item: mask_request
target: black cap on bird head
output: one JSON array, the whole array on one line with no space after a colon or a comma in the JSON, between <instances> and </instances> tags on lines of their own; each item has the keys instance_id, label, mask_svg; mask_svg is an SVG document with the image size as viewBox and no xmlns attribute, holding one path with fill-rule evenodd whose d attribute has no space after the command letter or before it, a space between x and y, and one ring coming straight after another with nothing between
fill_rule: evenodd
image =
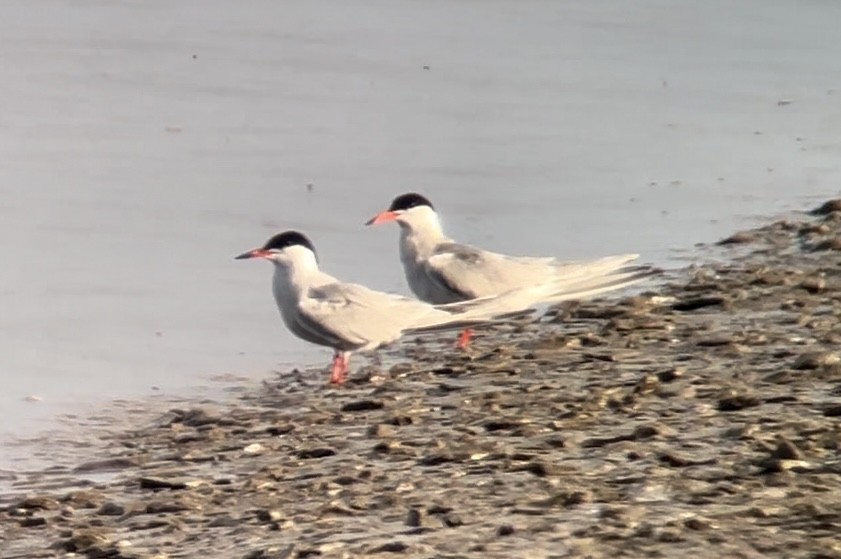
<instances>
[{"instance_id":1,"label":"black cap on bird head","mask_svg":"<svg viewBox=\"0 0 841 559\"><path fill-rule=\"evenodd\" d=\"M375 225L390 222L397 220L401 213L416 207L426 206L433 210L434 208L429 200L423 196L417 193L406 193L395 198L387 210L381 212L369 220L365 225Z\"/></svg>"},{"instance_id":2,"label":"black cap on bird head","mask_svg":"<svg viewBox=\"0 0 841 559\"><path fill-rule=\"evenodd\" d=\"M242 259L260 257L265 258L270 257L273 251L277 251L294 246L302 246L310 250L317 258L317 254L313 244L304 234L296 231L287 231L277 234L272 237L260 248L246 252L235 257L237 259Z\"/></svg>"},{"instance_id":3,"label":"black cap on bird head","mask_svg":"<svg viewBox=\"0 0 841 559\"><path fill-rule=\"evenodd\" d=\"M409 193L403 194L395 198L388 209L388 211L397 211L406 210L420 206L427 206L431 209L435 209L428 199L417 193Z\"/></svg>"}]
</instances>

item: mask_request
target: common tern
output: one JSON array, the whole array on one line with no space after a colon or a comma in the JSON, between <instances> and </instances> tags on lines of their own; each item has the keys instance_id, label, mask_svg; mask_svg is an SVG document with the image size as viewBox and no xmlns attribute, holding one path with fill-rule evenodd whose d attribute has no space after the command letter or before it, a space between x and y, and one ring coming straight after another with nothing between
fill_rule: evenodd
<instances>
[{"instance_id":1,"label":"common tern","mask_svg":"<svg viewBox=\"0 0 841 559\"><path fill-rule=\"evenodd\" d=\"M586 298L601 293L622 288L654 275L658 272L648 266L628 266L639 256L635 254L613 256L587 261L560 261L552 257L520 257L501 254L458 243L446 236L432 203L425 197L416 193L406 193L395 198L387 210L380 212L365 224L373 225L396 221L400 228L400 256L408 284L412 292L421 300L433 304L444 304L492 296L511 290L541 286L554 294L547 302ZM459 347L465 347L469 342L472 331L468 329L459 338Z\"/></svg>"},{"instance_id":2,"label":"common tern","mask_svg":"<svg viewBox=\"0 0 841 559\"><path fill-rule=\"evenodd\" d=\"M396 340L405 334L459 328L523 310L540 301L545 294L535 290L518 290L497 296L467 302L434 306L416 299L373 290L358 284L344 283L320 270L314 245L303 233L288 230L270 238L263 246L237 255L236 259L262 258L274 263L273 294L284 323L293 334L311 343L332 348L334 352L331 368L331 384L341 384L346 380L352 351L372 350Z\"/></svg>"}]
</instances>

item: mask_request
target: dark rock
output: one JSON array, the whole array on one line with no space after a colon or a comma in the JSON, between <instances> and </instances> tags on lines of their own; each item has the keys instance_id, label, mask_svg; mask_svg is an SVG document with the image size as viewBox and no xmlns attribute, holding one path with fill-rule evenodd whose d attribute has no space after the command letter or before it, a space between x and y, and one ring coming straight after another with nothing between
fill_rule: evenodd
<instances>
[{"instance_id":1,"label":"dark rock","mask_svg":"<svg viewBox=\"0 0 841 559\"><path fill-rule=\"evenodd\" d=\"M752 407L759 406L762 402L756 397L751 395L741 394L733 394L719 398L718 405L718 410L724 412L737 411Z\"/></svg>"},{"instance_id":2,"label":"dark rock","mask_svg":"<svg viewBox=\"0 0 841 559\"><path fill-rule=\"evenodd\" d=\"M826 287L826 282L824 278L820 277L813 277L811 278L807 278L800 282L799 287L805 290L810 293L815 294L822 292Z\"/></svg>"},{"instance_id":3,"label":"dark rock","mask_svg":"<svg viewBox=\"0 0 841 559\"><path fill-rule=\"evenodd\" d=\"M699 347L719 347L729 345L733 343L734 341L732 336L728 334L721 334L719 335L712 336L698 340L695 344Z\"/></svg>"},{"instance_id":4,"label":"dark rock","mask_svg":"<svg viewBox=\"0 0 841 559\"><path fill-rule=\"evenodd\" d=\"M25 517L18 521L20 526L28 528L31 527L39 527L47 525L47 519L43 517L39 516L29 516Z\"/></svg>"},{"instance_id":5,"label":"dark rock","mask_svg":"<svg viewBox=\"0 0 841 559\"><path fill-rule=\"evenodd\" d=\"M464 522L459 514L452 511L445 514L442 519L443 524L447 527L454 527L463 526Z\"/></svg>"},{"instance_id":6,"label":"dark rock","mask_svg":"<svg viewBox=\"0 0 841 559\"><path fill-rule=\"evenodd\" d=\"M160 490L166 489L175 490L187 489L187 483L182 480L172 480L154 477L143 477L139 479L139 484L141 489Z\"/></svg>"},{"instance_id":7,"label":"dark rock","mask_svg":"<svg viewBox=\"0 0 841 559\"><path fill-rule=\"evenodd\" d=\"M281 436L287 434L291 432L295 429L295 426L291 424L279 424L277 425L272 425L266 428L265 431L272 436Z\"/></svg>"},{"instance_id":8,"label":"dark rock","mask_svg":"<svg viewBox=\"0 0 841 559\"><path fill-rule=\"evenodd\" d=\"M658 457L659 461L664 463L672 467L684 467L692 465L692 461L685 458L672 453L663 453Z\"/></svg>"},{"instance_id":9,"label":"dark rock","mask_svg":"<svg viewBox=\"0 0 841 559\"><path fill-rule=\"evenodd\" d=\"M812 250L817 251L841 251L841 237L833 237L833 238L824 240L817 243L813 245Z\"/></svg>"},{"instance_id":10,"label":"dark rock","mask_svg":"<svg viewBox=\"0 0 841 559\"><path fill-rule=\"evenodd\" d=\"M835 212L841 211L841 199L832 199L825 202L820 206L814 209L809 212L811 215L820 216L829 214Z\"/></svg>"},{"instance_id":11,"label":"dark rock","mask_svg":"<svg viewBox=\"0 0 841 559\"><path fill-rule=\"evenodd\" d=\"M727 300L723 296L717 295L711 296L703 296L684 299L677 302L672 305L672 309L681 312L689 312L714 306L723 306L727 304Z\"/></svg>"},{"instance_id":12,"label":"dark rock","mask_svg":"<svg viewBox=\"0 0 841 559\"><path fill-rule=\"evenodd\" d=\"M723 246L737 244L744 244L754 242L756 239L756 235L750 232L738 232L724 239L720 240L717 244Z\"/></svg>"},{"instance_id":13,"label":"dark rock","mask_svg":"<svg viewBox=\"0 0 841 559\"><path fill-rule=\"evenodd\" d=\"M435 504L428 507L426 512L431 515L440 514L446 514L454 510L453 507L448 506L439 504Z\"/></svg>"},{"instance_id":14,"label":"dark rock","mask_svg":"<svg viewBox=\"0 0 841 559\"><path fill-rule=\"evenodd\" d=\"M369 553L402 553L406 552L410 548L405 543L398 541L383 544L370 550Z\"/></svg>"},{"instance_id":15,"label":"dark rock","mask_svg":"<svg viewBox=\"0 0 841 559\"><path fill-rule=\"evenodd\" d=\"M704 531L710 529L712 526L710 522L706 520L697 517L693 517L685 520L683 525L688 529L696 531Z\"/></svg>"},{"instance_id":16,"label":"dark rock","mask_svg":"<svg viewBox=\"0 0 841 559\"><path fill-rule=\"evenodd\" d=\"M841 404L833 405L828 407L823 410L823 415L829 417L836 417L841 416Z\"/></svg>"},{"instance_id":17,"label":"dark rock","mask_svg":"<svg viewBox=\"0 0 841 559\"><path fill-rule=\"evenodd\" d=\"M322 458L336 455L338 453L334 449L327 447L318 447L312 448L299 450L296 454L298 458L303 459L309 459Z\"/></svg>"},{"instance_id":18,"label":"dark rock","mask_svg":"<svg viewBox=\"0 0 841 559\"><path fill-rule=\"evenodd\" d=\"M635 428L633 434L633 438L636 440L643 440L655 437L661 434L664 434L664 430L662 426L657 424L646 424L644 425L640 425Z\"/></svg>"},{"instance_id":19,"label":"dark rock","mask_svg":"<svg viewBox=\"0 0 841 559\"><path fill-rule=\"evenodd\" d=\"M421 527L424 522L424 516L422 510L415 508L413 508L408 511L405 522L406 525L412 527Z\"/></svg>"},{"instance_id":20,"label":"dark rock","mask_svg":"<svg viewBox=\"0 0 841 559\"><path fill-rule=\"evenodd\" d=\"M497 527L496 532L497 537L504 537L509 536L515 533L515 529L513 525L509 524L504 524Z\"/></svg>"},{"instance_id":21,"label":"dark rock","mask_svg":"<svg viewBox=\"0 0 841 559\"><path fill-rule=\"evenodd\" d=\"M113 502L106 502L101 506L97 512L98 515L107 516L122 516L125 512L125 508L117 503Z\"/></svg>"},{"instance_id":22,"label":"dark rock","mask_svg":"<svg viewBox=\"0 0 841 559\"><path fill-rule=\"evenodd\" d=\"M385 406L383 402L378 400L360 400L358 401L350 402L341 407L341 412L348 412L371 411L383 409Z\"/></svg>"},{"instance_id":23,"label":"dark rock","mask_svg":"<svg viewBox=\"0 0 841 559\"><path fill-rule=\"evenodd\" d=\"M516 428L522 425L522 421L514 420L495 419L487 421L483 424L485 430L488 432L493 432L495 431L517 429Z\"/></svg>"},{"instance_id":24,"label":"dark rock","mask_svg":"<svg viewBox=\"0 0 841 559\"><path fill-rule=\"evenodd\" d=\"M841 362L841 358L836 352L809 352L799 355L791 366L796 370L814 370L826 366L834 365Z\"/></svg>"},{"instance_id":25,"label":"dark rock","mask_svg":"<svg viewBox=\"0 0 841 559\"><path fill-rule=\"evenodd\" d=\"M448 452L443 452L439 453L436 453L425 456L418 460L418 464L425 466L435 466L447 463L461 461L461 459L452 453Z\"/></svg>"},{"instance_id":26,"label":"dark rock","mask_svg":"<svg viewBox=\"0 0 841 559\"><path fill-rule=\"evenodd\" d=\"M777 446L771 454L771 457L783 460L800 460L802 457L801 453L793 443L785 439L781 438L778 442Z\"/></svg>"},{"instance_id":27,"label":"dark rock","mask_svg":"<svg viewBox=\"0 0 841 559\"><path fill-rule=\"evenodd\" d=\"M540 477L545 477L555 475L558 473L557 469L554 465L544 461L538 460L534 460L519 469L522 471L526 471Z\"/></svg>"},{"instance_id":28,"label":"dark rock","mask_svg":"<svg viewBox=\"0 0 841 559\"><path fill-rule=\"evenodd\" d=\"M656 373L657 379L664 383L673 382L684 375L684 370L677 368L672 368Z\"/></svg>"},{"instance_id":29,"label":"dark rock","mask_svg":"<svg viewBox=\"0 0 841 559\"><path fill-rule=\"evenodd\" d=\"M283 517L282 513L278 510L270 509L262 509L257 512L257 519L261 522L277 522L281 521Z\"/></svg>"}]
</instances>

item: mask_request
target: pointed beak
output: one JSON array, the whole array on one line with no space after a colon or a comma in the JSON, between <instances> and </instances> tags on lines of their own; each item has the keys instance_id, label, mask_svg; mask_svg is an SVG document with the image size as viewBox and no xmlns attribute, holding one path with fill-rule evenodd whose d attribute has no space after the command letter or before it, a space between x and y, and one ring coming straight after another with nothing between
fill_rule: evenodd
<instances>
[{"instance_id":1,"label":"pointed beak","mask_svg":"<svg viewBox=\"0 0 841 559\"><path fill-rule=\"evenodd\" d=\"M365 223L365 225L376 225L393 221L397 219L398 215L396 212L390 211L383 211L375 216Z\"/></svg>"},{"instance_id":2,"label":"pointed beak","mask_svg":"<svg viewBox=\"0 0 841 559\"><path fill-rule=\"evenodd\" d=\"M269 256L269 252L259 248L255 249L242 253L234 258L238 260L242 259L259 258L265 258Z\"/></svg>"}]
</instances>

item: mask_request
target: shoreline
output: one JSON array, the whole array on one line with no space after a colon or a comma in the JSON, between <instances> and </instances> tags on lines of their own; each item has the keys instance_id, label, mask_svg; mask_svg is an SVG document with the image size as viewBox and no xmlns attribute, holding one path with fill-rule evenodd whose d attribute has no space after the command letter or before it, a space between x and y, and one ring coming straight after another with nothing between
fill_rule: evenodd
<instances>
[{"instance_id":1,"label":"shoreline","mask_svg":"<svg viewBox=\"0 0 841 559\"><path fill-rule=\"evenodd\" d=\"M836 535L841 525L841 461L835 457L841 440L841 356L832 350L841 340L841 273L841 203L833 202L823 214L792 217L727 237L721 257L674 274L660 286L632 296L563 304L538 317L482 331L469 355L444 352L452 337L404 342L386 353L401 358L384 372L369 364L353 369L347 388L329 389L322 370L285 372L223 403L185 402L130 431L131 417L149 417L149 410L122 419L116 429L106 429L96 453L75 466L17 477L15 493L0 495L0 539L7 557L62 557L69 552L88 557L131 558L205 555L241 558L398 556L511 557L529 549L532 556L682 555L762 557L841 557ZM78 475L93 480L73 486Z\"/></svg>"}]
</instances>

